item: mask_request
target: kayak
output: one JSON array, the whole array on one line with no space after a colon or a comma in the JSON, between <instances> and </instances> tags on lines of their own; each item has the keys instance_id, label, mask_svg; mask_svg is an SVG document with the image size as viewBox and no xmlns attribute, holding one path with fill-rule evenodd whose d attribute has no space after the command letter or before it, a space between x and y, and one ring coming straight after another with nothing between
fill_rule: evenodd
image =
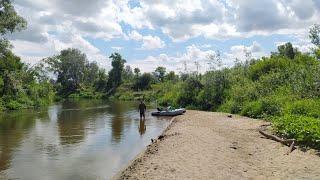
<instances>
[{"instance_id":1,"label":"kayak","mask_svg":"<svg viewBox=\"0 0 320 180\"><path fill-rule=\"evenodd\" d=\"M187 111L183 108L179 108L181 109L177 109L165 111L160 111L152 112L151 115L154 116L174 116L181 115Z\"/></svg>"}]
</instances>

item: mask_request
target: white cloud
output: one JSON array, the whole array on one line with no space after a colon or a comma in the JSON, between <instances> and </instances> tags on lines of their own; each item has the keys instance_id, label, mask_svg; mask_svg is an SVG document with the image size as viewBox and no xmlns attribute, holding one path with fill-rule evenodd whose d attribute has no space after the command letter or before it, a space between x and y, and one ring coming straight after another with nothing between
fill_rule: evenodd
<instances>
[{"instance_id":1,"label":"white cloud","mask_svg":"<svg viewBox=\"0 0 320 180\"><path fill-rule=\"evenodd\" d=\"M133 62L128 64L134 67L138 67L144 72L151 72L155 70L157 66L163 66L167 68L167 71L170 71L183 72L185 68L185 64L186 64L187 70L188 72L192 72L197 70L195 63L195 62L199 62L200 67L199 72L203 72L209 69L208 64L207 66L208 60L208 55L210 54L214 54L215 52L211 50L202 51L200 48L195 45L191 45L186 47L186 52L182 54L178 54L175 56L169 56L166 54L161 54L158 56L148 56L147 58L143 59L136 60Z\"/></svg>"},{"instance_id":2,"label":"white cloud","mask_svg":"<svg viewBox=\"0 0 320 180\"><path fill-rule=\"evenodd\" d=\"M133 31L129 33L128 38L137 41L142 41L142 45L140 49L144 50L148 50L157 49L165 47L165 42L160 39L159 37L155 36L148 35L146 36L142 36L139 32L135 31Z\"/></svg>"},{"instance_id":3,"label":"white cloud","mask_svg":"<svg viewBox=\"0 0 320 180\"><path fill-rule=\"evenodd\" d=\"M164 41L162 41L159 37L155 36L147 35L149 36L144 36L143 39L142 49L150 50L152 49L156 49L163 48L165 45Z\"/></svg>"},{"instance_id":4,"label":"white cloud","mask_svg":"<svg viewBox=\"0 0 320 180\"><path fill-rule=\"evenodd\" d=\"M139 41L143 39L143 36L141 34L134 30L135 31L130 32L130 34L128 35L130 39L132 39L136 41Z\"/></svg>"},{"instance_id":5,"label":"white cloud","mask_svg":"<svg viewBox=\"0 0 320 180\"><path fill-rule=\"evenodd\" d=\"M146 0L134 1L138 4L133 7L128 0L97 0L88 2L87 0L53 0L49 1L37 0L20 0L15 2L17 11L28 21L28 29L8 36L15 46L14 51L21 55L24 60L31 61L56 53L63 48L74 47L83 50L90 60L99 60L105 66L101 59L105 59L104 55L86 39L101 39L107 41L116 39L141 41L141 46L134 49L145 50L160 49L171 43L163 41L160 34L156 36L149 32L161 32L171 38L174 46L176 41L186 41L195 37L203 37L204 39L225 40L236 38L252 37L256 35L263 35L267 36L273 34L291 35L297 38L297 42L293 42L294 46L299 47L305 51L312 45L300 36L305 33L305 29L315 23L319 23L320 13L320 5L319 0L311 0L307 1L295 0L224 0L172 0L154 1ZM171 56L164 55L152 56L145 59L172 62L180 61L190 58L198 59L207 52L199 49L211 47L197 46L186 47L186 54ZM250 46L236 46L224 54L231 58L244 56L240 52L245 48L254 51L259 49L258 45L254 43ZM146 35L140 35L141 29L150 34ZM264 53L256 51L252 54L258 56ZM112 49L121 50L111 44ZM126 35L129 30L130 34Z\"/></svg>"},{"instance_id":6,"label":"white cloud","mask_svg":"<svg viewBox=\"0 0 320 180\"><path fill-rule=\"evenodd\" d=\"M110 47L115 50L119 51L124 47L116 46L112 46L114 47Z\"/></svg>"},{"instance_id":7,"label":"white cloud","mask_svg":"<svg viewBox=\"0 0 320 180\"><path fill-rule=\"evenodd\" d=\"M226 61L227 66L232 66L234 63L235 59L237 59L243 62L244 61L247 59L246 55L250 55L251 57L249 58L260 58L267 55L264 51L260 44L258 42L254 41L250 46L239 45L233 46L231 47L229 52L227 52L224 54Z\"/></svg>"},{"instance_id":8,"label":"white cloud","mask_svg":"<svg viewBox=\"0 0 320 180\"><path fill-rule=\"evenodd\" d=\"M37 63L42 59L59 53L61 50L69 48L76 48L87 54L87 56L89 61L95 61L102 67L108 69L111 67L108 63L108 58L100 52L101 51L92 45L86 40L82 38L82 36L75 34L69 34L68 39L64 39L64 41L60 41L60 40L53 36L49 36L47 42L42 44L38 43L20 40L16 40L12 41L14 47L13 52L22 57L22 60L27 63L32 65Z\"/></svg>"},{"instance_id":9,"label":"white cloud","mask_svg":"<svg viewBox=\"0 0 320 180\"><path fill-rule=\"evenodd\" d=\"M146 27L152 29L160 29L166 34L171 37L173 41L182 41L199 36L203 36L206 38L222 40L237 37L247 37L257 35L284 34L289 34L294 31L298 31L314 23L318 22L319 16L320 3L316 0L306 2L297 0L263 0L259 1L253 0L226 0L226 3L216 0L187 0L155 1L141 0L140 7L135 7L134 10L127 10L121 15L131 20L126 20L122 18L124 22L130 25L134 28L142 28ZM136 16L137 19L133 20Z\"/></svg>"}]
</instances>

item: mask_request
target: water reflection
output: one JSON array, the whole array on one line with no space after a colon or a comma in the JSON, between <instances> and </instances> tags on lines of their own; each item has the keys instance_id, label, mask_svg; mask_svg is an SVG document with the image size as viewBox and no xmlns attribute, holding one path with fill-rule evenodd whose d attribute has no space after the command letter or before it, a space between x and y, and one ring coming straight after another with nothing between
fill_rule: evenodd
<instances>
[{"instance_id":1,"label":"water reflection","mask_svg":"<svg viewBox=\"0 0 320 180\"><path fill-rule=\"evenodd\" d=\"M126 116L125 118L124 112L127 107L126 108L126 104L122 104L117 102L118 103L112 103L109 109L110 114L114 115L113 116L111 121L112 135L112 141L117 143L121 141L122 132L124 127L124 123Z\"/></svg>"},{"instance_id":2,"label":"water reflection","mask_svg":"<svg viewBox=\"0 0 320 180\"><path fill-rule=\"evenodd\" d=\"M18 111L14 112L8 112L0 114L0 167L0 171L4 170L10 167L10 161L12 157L13 151L17 149L20 145L21 142L25 136L25 132L32 128L35 124L36 119L43 121L47 118L47 114L42 112L38 112L32 111L31 112L25 111Z\"/></svg>"},{"instance_id":3,"label":"water reflection","mask_svg":"<svg viewBox=\"0 0 320 180\"><path fill-rule=\"evenodd\" d=\"M141 135L145 134L146 130L145 119L140 119L139 127L139 131L140 135Z\"/></svg>"},{"instance_id":4,"label":"water reflection","mask_svg":"<svg viewBox=\"0 0 320 180\"><path fill-rule=\"evenodd\" d=\"M0 179L13 179L17 178L30 179L105 179L109 178L138 153L150 142L150 138L158 136L167 125L169 121L151 117L148 112L145 120L140 121L138 112L136 107L136 103L111 103L100 101L69 101L49 107L47 110L11 112L0 114Z\"/></svg>"}]
</instances>

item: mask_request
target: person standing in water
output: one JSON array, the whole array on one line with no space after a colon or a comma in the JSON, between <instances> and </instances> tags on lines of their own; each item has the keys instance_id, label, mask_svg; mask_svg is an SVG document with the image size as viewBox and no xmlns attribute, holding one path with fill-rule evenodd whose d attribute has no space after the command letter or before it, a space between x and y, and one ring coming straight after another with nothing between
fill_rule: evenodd
<instances>
[{"instance_id":1,"label":"person standing in water","mask_svg":"<svg viewBox=\"0 0 320 180\"><path fill-rule=\"evenodd\" d=\"M145 121L145 116L146 106L143 101L144 100L140 100L139 108L140 114L140 121L142 118L142 116Z\"/></svg>"}]
</instances>

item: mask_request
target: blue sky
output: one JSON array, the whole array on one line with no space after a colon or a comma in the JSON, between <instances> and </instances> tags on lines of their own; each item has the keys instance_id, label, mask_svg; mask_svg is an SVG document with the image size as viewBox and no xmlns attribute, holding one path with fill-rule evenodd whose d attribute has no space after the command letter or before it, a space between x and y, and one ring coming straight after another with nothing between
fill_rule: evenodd
<instances>
[{"instance_id":1,"label":"blue sky","mask_svg":"<svg viewBox=\"0 0 320 180\"><path fill-rule=\"evenodd\" d=\"M319 23L320 15L320 0L262 0L258 1L254 0L159 0L155 1L145 0L95 0L91 1L83 0L53 0L49 1L39 0L14 0L16 9L28 22L28 29L8 36L14 46L14 52L21 56L23 61L34 64L43 58L57 54L64 48L77 48L86 53L90 61L96 61L102 67L109 69L110 65L109 55L113 52L120 52L127 61L127 64L133 67L138 67L144 71L152 71L158 66L164 66L169 70L179 71L185 62L191 72L195 69L195 61L201 65L201 71L207 70L208 56L220 52L224 66L232 66L235 59L245 60L245 52L250 52L252 56L256 58L269 55L271 51L275 51L277 46L288 41L292 42L294 46L305 52L309 50L312 46L308 38L308 30L314 23Z\"/></svg>"}]
</instances>

